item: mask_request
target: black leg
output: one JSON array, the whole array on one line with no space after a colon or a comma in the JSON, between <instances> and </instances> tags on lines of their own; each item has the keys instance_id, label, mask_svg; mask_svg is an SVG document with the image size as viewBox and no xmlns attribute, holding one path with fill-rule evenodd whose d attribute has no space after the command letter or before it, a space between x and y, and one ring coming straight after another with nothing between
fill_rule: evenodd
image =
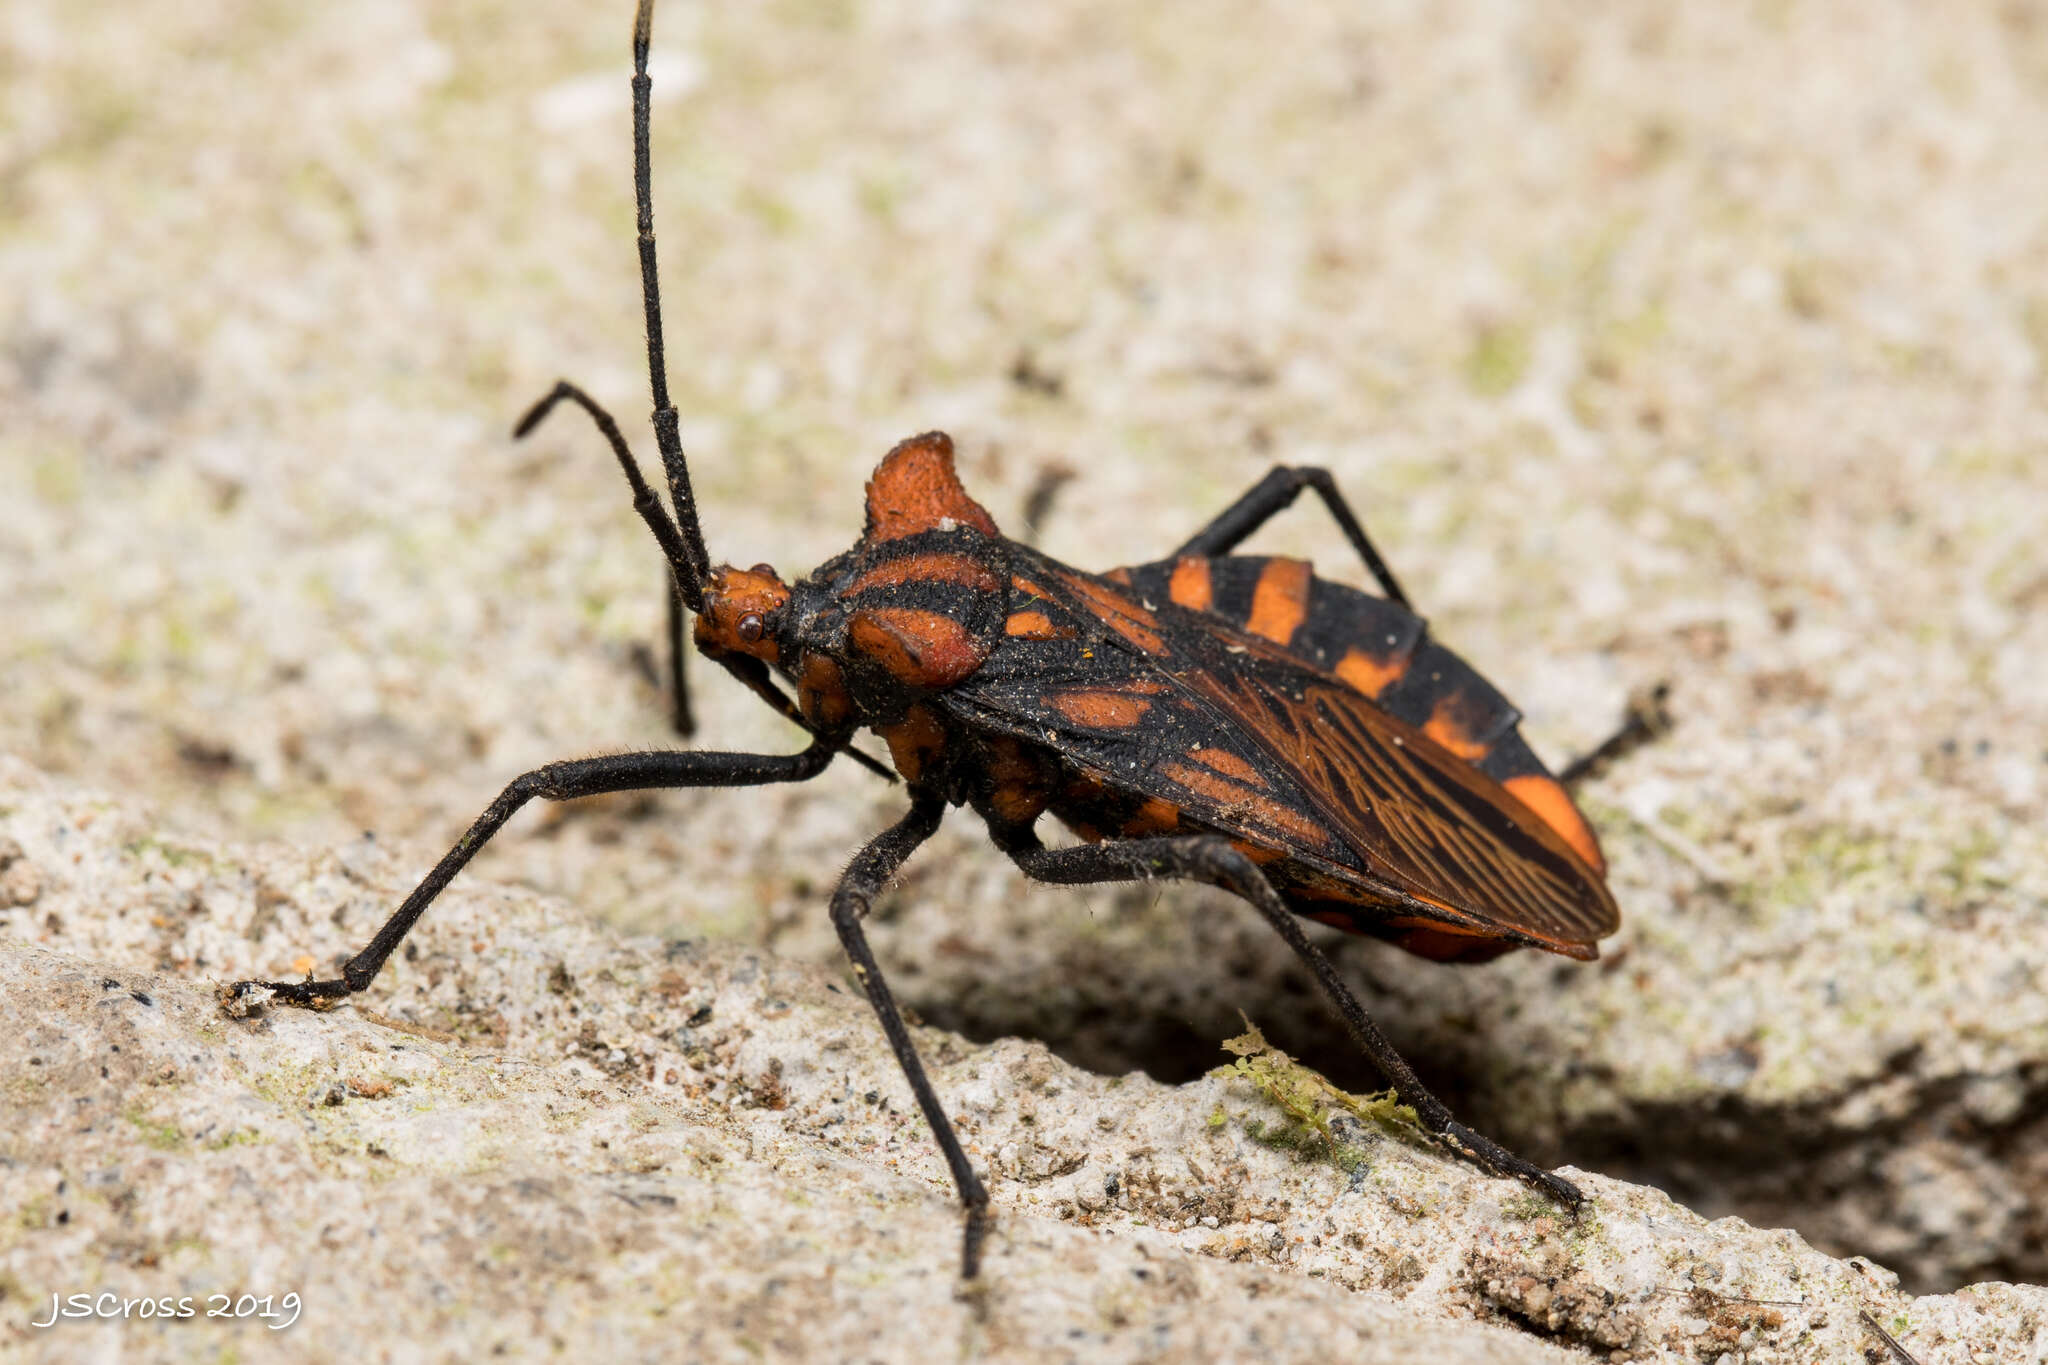
<instances>
[{"instance_id":1,"label":"black leg","mask_svg":"<svg viewBox=\"0 0 2048 1365\"><path fill-rule=\"evenodd\" d=\"M929 793L915 793L912 808L903 819L866 845L853 859L833 895L830 916L859 981L879 1019L896 1058L945 1157L965 1209L962 1261L962 1279L976 1279L987 1226L988 1193L968 1160L924 1070L907 1027L866 940L862 922L876 896L917 847L937 829L945 807L944 799Z\"/></svg>"},{"instance_id":2,"label":"black leg","mask_svg":"<svg viewBox=\"0 0 2048 1365\"><path fill-rule=\"evenodd\" d=\"M1421 1082L1363 1009L1327 957L1304 934L1301 923L1250 859L1219 836L1197 836L1122 841L1050 850L1012 838L1005 849L1029 877L1050 883L1081 884L1165 877L1192 880L1222 887L1252 904L1306 964L1344 1020L1355 1041L1387 1078L1401 1100L1413 1107L1424 1127L1462 1156L1497 1174L1516 1176L1575 1211L1585 1200L1575 1185L1514 1154L1456 1121L1448 1110Z\"/></svg>"},{"instance_id":3,"label":"black leg","mask_svg":"<svg viewBox=\"0 0 2048 1365\"><path fill-rule=\"evenodd\" d=\"M751 656L734 654L717 658L716 662L787 720L808 732L815 733L797 705L777 687L767 665ZM838 752L843 752L851 759L892 783L896 781L895 772L852 745L849 737L838 740Z\"/></svg>"},{"instance_id":4,"label":"black leg","mask_svg":"<svg viewBox=\"0 0 2048 1365\"><path fill-rule=\"evenodd\" d=\"M694 734L695 726L687 685L684 640L684 604L672 578L665 585L667 592L666 628L673 727L678 735L686 738Z\"/></svg>"},{"instance_id":5,"label":"black leg","mask_svg":"<svg viewBox=\"0 0 2048 1365\"><path fill-rule=\"evenodd\" d=\"M1024 501L1021 513L1023 543L1035 546L1059 492L1077 477L1077 471L1063 461L1054 460L1041 467Z\"/></svg>"},{"instance_id":6,"label":"black leg","mask_svg":"<svg viewBox=\"0 0 2048 1365\"><path fill-rule=\"evenodd\" d=\"M636 752L550 764L514 779L431 871L364 948L345 964L338 979L300 982L235 982L229 998L243 998L257 989L268 989L286 1004L307 1005L340 998L366 989L389 957L438 894L517 810L535 797L560 800L618 791L711 786L740 786L801 781L816 775L829 763L836 749L821 742L793 756L706 752Z\"/></svg>"},{"instance_id":7,"label":"black leg","mask_svg":"<svg viewBox=\"0 0 2048 1365\"><path fill-rule=\"evenodd\" d=\"M1371 542L1325 468L1276 466L1255 486L1177 550L1175 554L1214 557L1227 554L1271 518L1291 505L1304 488L1314 489L1388 598L1412 610L1410 601Z\"/></svg>"},{"instance_id":8,"label":"black leg","mask_svg":"<svg viewBox=\"0 0 2048 1365\"><path fill-rule=\"evenodd\" d=\"M1669 683L1659 682L1652 687L1629 697L1624 719L1617 729L1593 749L1567 764L1558 775L1559 782L1569 790L1604 770L1619 758L1663 736L1672 727L1673 719L1667 706Z\"/></svg>"}]
</instances>

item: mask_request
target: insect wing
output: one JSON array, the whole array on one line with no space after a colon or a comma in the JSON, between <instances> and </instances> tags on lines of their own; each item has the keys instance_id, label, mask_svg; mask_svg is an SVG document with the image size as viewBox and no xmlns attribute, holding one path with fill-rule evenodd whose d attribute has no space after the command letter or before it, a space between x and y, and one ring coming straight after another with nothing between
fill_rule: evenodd
<instances>
[{"instance_id":1,"label":"insect wing","mask_svg":"<svg viewBox=\"0 0 2048 1365\"><path fill-rule=\"evenodd\" d=\"M1391 891L1390 901L1419 902L1473 931L1530 939L1577 957L1619 923L1607 886L1553 830L1488 778L1414 727L1381 710L1356 690L1212 614L1156 602L1111 581L1029 555L1012 608L1076 621L1083 633L1057 650L1062 687L1044 689L1046 659L1031 650L1004 651L951 699L973 708L975 721L1050 742L1127 791L1171 801L1200 822L1298 855ZM1091 681L1129 696L1133 681L1149 690L1146 724L1079 728L1062 723L1058 697Z\"/></svg>"},{"instance_id":2,"label":"insect wing","mask_svg":"<svg viewBox=\"0 0 2048 1365\"><path fill-rule=\"evenodd\" d=\"M1372 874L1417 899L1457 913L1483 927L1511 930L1559 947L1591 944L1618 927L1619 913L1606 887L1550 828L1488 778L1406 723L1384 712L1349 687L1292 665L1249 654L1237 669L1189 670L1180 679L1240 722L1315 805L1318 814L1362 854Z\"/></svg>"}]
</instances>

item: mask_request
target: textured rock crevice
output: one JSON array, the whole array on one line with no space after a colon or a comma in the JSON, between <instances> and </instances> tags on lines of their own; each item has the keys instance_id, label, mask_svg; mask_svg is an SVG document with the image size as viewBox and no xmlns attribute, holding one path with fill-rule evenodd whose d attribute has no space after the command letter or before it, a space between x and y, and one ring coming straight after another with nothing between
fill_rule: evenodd
<instances>
[{"instance_id":1,"label":"textured rock crevice","mask_svg":"<svg viewBox=\"0 0 2048 1365\"><path fill-rule=\"evenodd\" d=\"M1397 1002L1391 1032L1428 1083L1464 1116L1538 1158L1624 1174L1716 1216L1730 1213L1762 1226L1788 1226L1839 1255L1866 1254L1897 1270L1917 1293L1938 1292L1989 1278L2037 1282L2048 1276L2039 1210L2048 1206L2038 1153L2048 1104L2048 1062L1977 1076L1922 1070L1926 1049L1907 1045L1871 1074L1822 1078L1791 1104L1702 1088L1677 1101L1627 1093L1630 1081L1609 1068L1594 1079L1611 1093L1590 1115L1574 1116L1555 1088L1587 1083L1581 1057L1536 1055L1508 1033L1489 1033L1491 1052L1429 1016L1426 984L1413 1002ZM1136 1069L1169 1082L1190 1080L1215 1067L1215 1042L1234 1030L1241 1010L1291 1053L1352 1090L1380 1083L1279 944L1264 945L1248 916L1219 897L1175 891L1171 915L1155 913L1163 893L1146 887L1092 907L1105 916L1136 915L1157 934L1194 934L1199 947L1137 966L1088 939L1018 968L999 942L979 943L972 960L1002 976L996 989L926 965L913 972L912 998L930 1021L980 1039L1031 1035L1076 1064L1109 1076ZM1404 970L1396 952L1330 937L1364 991ZM1457 969L1421 968L1444 987L1443 1013L1456 1014L1465 974ZM1519 982L1531 994L1576 988L1576 974L1601 971L1567 965L1555 979ZM1057 919L1039 927L1038 937L1060 937ZM1207 971L1190 976L1183 963L1206 958Z\"/></svg>"}]
</instances>

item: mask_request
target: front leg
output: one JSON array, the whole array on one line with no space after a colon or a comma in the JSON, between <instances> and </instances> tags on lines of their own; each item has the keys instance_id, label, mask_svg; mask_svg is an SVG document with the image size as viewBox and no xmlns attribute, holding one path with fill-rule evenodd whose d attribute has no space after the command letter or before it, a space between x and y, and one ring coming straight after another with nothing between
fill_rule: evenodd
<instances>
[{"instance_id":1,"label":"front leg","mask_svg":"<svg viewBox=\"0 0 2048 1365\"><path fill-rule=\"evenodd\" d=\"M297 982L240 981L228 989L230 1004L244 1002L257 991L269 991L286 1004L312 1006L364 990L439 893L514 813L536 796L555 801L618 791L713 786L741 786L806 780L824 769L836 750L821 740L799 754L783 756L709 752L635 752L550 764L514 779L390 917L370 943L345 963L340 978Z\"/></svg>"},{"instance_id":2,"label":"front leg","mask_svg":"<svg viewBox=\"0 0 2048 1365\"><path fill-rule=\"evenodd\" d=\"M1210 835L1116 841L1051 850L1039 846L1034 836L1004 840L1006 851L1029 878L1068 885L1139 880L1160 877L1198 881L1223 888L1252 904L1307 966L1338 1011L1355 1041L1387 1078L1400 1100L1412 1107L1426 1130L1464 1157L1497 1174L1516 1176L1574 1211L1584 1205L1585 1197L1574 1184L1520 1157L1456 1121L1446 1106L1427 1090L1356 999L1331 962L1306 936L1299 920L1252 861L1226 838Z\"/></svg>"},{"instance_id":3,"label":"front leg","mask_svg":"<svg viewBox=\"0 0 2048 1365\"><path fill-rule=\"evenodd\" d=\"M946 804L943 799L928 792L914 793L912 809L896 824L869 843L854 858L833 894L830 916L858 980L879 1019L892 1050L948 1164L965 1211L962 1257L962 1279L972 1280L978 1277L981 1249L987 1230L988 1193L967 1157L927 1077L907 1026L868 944L862 922L874 898L918 846L937 829Z\"/></svg>"}]
</instances>

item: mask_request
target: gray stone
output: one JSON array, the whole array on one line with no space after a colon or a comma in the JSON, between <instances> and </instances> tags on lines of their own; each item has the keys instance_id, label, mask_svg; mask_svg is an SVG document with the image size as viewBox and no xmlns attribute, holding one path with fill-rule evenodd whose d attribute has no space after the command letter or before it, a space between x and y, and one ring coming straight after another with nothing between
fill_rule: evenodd
<instances>
[{"instance_id":1,"label":"gray stone","mask_svg":"<svg viewBox=\"0 0 2048 1365\"><path fill-rule=\"evenodd\" d=\"M1698 6L1609 11L1551 0L1523 7L668 6L656 31L656 177L673 380L716 554L799 572L851 542L872 461L916 429L951 429L970 485L1008 529L1049 470L1075 469L1044 520L1045 548L1093 568L1159 555L1278 460L1330 465L1442 637L1516 698L1537 748L1558 760L1597 741L1632 690L1670 679L1678 729L1588 786L1625 922L1592 968L1521 955L1476 971L1426 967L1372 943L1336 940L1340 964L1399 1043L1472 1121L1518 1147L1890 1266L1915 1293L2048 1276L2048 558L2044 362L2048 362L2048 29L2020 6ZM564 416L518 447L506 428L560 374L587 384L649 455L631 232L623 11L479 3L458 8L16 5L0 52L0 751L20 756L0 859L0 935L72 963L21 970L58 1019L44 971L103 971L180 1010L232 961L271 972L346 952L512 774L554 757L673 742L638 651L660 631L660 565L595 434ZM1060 1108L1129 1072L1201 1088L1246 1014L1283 1050L1353 1091L1374 1084L1279 943L1227 899L1185 890L1033 891L958 820L910 868L872 930L897 987L963 1060L1042 1043ZM714 983L831 979L839 960L821 897L849 851L901 809L900 794L845 766L798 790L616 797L521 815L450 896L551 903L560 923L689 938L701 960L663 1045L692 1067L730 1067ZM639 1074L632 1012L556 1017L603 982L531 945L446 1033L561 1037L605 1087ZM1077 1147L982 1144L1007 1181L1075 1182L1071 1223L1119 1216L1096 1164L1053 1177ZM706 744L788 750L797 738L749 698L699 672ZM402 1108L398 1079L332 1069L293 1093L332 1121ZM1585 1299L1503 1267L1484 1311L1585 1323ZM1359 581L1321 513L1304 507L1259 539ZM85 880L77 815L97 809L138 847ZM1449 1294L1439 1258L1409 1246L1373 1284ZM399 1018L421 964L401 962L362 1007ZM65 818L37 827L38 771L61 777ZM1149 1168L1111 1152L1125 1202ZM1217 1208L1210 1238L1254 1237ZM899 1104L902 1151L930 1160Z\"/></svg>"},{"instance_id":2,"label":"gray stone","mask_svg":"<svg viewBox=\"0 0 2048 1365\"><path fill-rule=\"evenodd\" d=\"M983 1289L963 1294L957 1280L959 1216L944 1167L863 1002L833 974L729 945L620 936L548 898L475 879L450 889L373 991L336 1011L225 1010L220 986L248 972L291 973L297 953L325 964L361 939L405 885L396 859L335 850L229 845L165 833L144 810L47 780L12 761L0 766L0 830L50 875L42 915L0 938L0 1069L10 1121L1 1140L0 1339L28 1359L66 1360L117 1347L126 1359L356 1359L365 1348L469 1360L499 1351L701 1359L782 1358L1207 1359L1252 1357L1499 1362L1582 1358L1837 1361L1874 1343L1858 1312L1869 1310L1929 1360L2026 1360L2048 1343L2048 1291L1999 1283L1915 1300L1869 1260L1831 1261L1792 1232L1703 1219L1657 1191L1575 1171L1595 1204L1576 1222L1516 1183L1483 1177L1381 1107L1357 1102L1270 1050L1182 1087L1079 1071L1030 1041L976 1045L925 1027L918 1037L974 1160L988 1172L997 1212ZM53 1295L261 1303L291 1320L50 1320ZM251 932L252 885L283 897Z\"/></svg>"}]
</instances>

